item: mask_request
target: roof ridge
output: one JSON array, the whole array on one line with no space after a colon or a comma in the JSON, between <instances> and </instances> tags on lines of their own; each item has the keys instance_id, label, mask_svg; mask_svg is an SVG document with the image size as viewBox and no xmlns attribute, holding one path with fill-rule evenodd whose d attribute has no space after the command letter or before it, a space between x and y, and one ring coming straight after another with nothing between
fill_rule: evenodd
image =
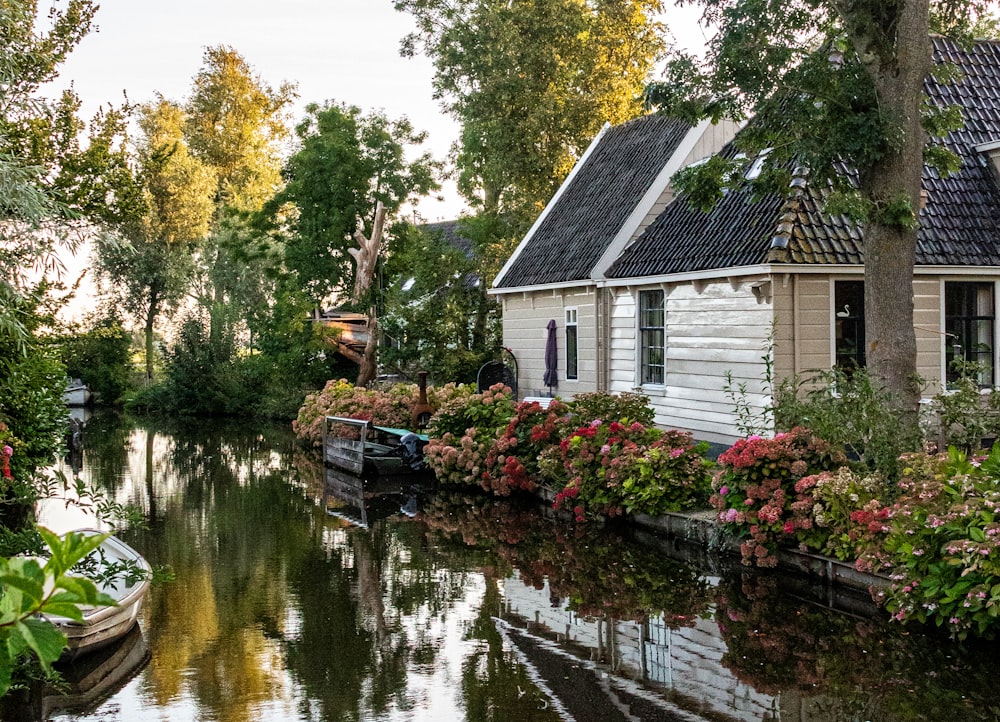
<instances>
[{"instance_id":1,"label":"roof ridge","mask_svg":"<svg viewBox=\"0 0 1000 722\"><path fill-rule=\"evenodd\" d=\"M789 186L792 190L783 202L779 210L774 233L770 240L767 256L767 262L786 262L790 260L789 248L795 227L799 224L799 214L803 199L807 193L808 185L807 178L809 169L800 165L793 170L792 177Z\"/></svg>"}]
</instances>

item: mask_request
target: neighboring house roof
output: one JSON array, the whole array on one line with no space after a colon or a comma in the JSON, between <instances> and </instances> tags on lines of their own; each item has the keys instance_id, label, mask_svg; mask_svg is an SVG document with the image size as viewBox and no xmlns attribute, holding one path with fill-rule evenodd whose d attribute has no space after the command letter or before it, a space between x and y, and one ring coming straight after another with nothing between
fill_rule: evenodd
<instances>
[{"instance_id":1,"label":"neighboring house roof","mask_svg":"<svg viewBox=\"0 0 1000 722\"><path fill-rule=\"evenodd\" d=\"M417 227L422 231L431 235L436 235L449 245L463 252L467 257L471 257L473 251L472 246L472 242L461 233L460 226L461 220L452 220L430 223L421 224Z\"/></svg>"},{"instance_id":2,"label":"neighboring house roof","mask_svg":"<svg viewBox=\"0 0 1000 722\"><path fill-rule=\"evenodd\" d=\"M511 288L589 279L595 266L691 129L688 123L657 115L648 115L604 130L591 146L496 280L494 288Z\"/></svg>"},{"instance_id":3,"label":"neighboring house roof","mask_svg":"<svg viewBox=\"0 0 1000 722\"><path fill-rule=\"evenodd\" d=\"M691 208L683 196L675 199L630 247L608 268L607 278L627 278L663 275L771 263L858 265L864 263L862 230L843 217L831 217L821 212L821 201L801 178L796 189L788 198L770 196L753 203L749 191L731 191L708 214ZM941 179L933 168L925 167L922 181L927 203L921 213L917 247L918 265L1000 266L1000 190L992 164L977 147L1000 140L1000 42L981 42L966 50L942 38L934 38L935 61L954 63L964 77L948 85L930 77L924 86L931 102L939 106L959 105L964 109L965 126L946 137L945 144L962 158L962 168L956 173Z\"/></svg>"}]
</instances>

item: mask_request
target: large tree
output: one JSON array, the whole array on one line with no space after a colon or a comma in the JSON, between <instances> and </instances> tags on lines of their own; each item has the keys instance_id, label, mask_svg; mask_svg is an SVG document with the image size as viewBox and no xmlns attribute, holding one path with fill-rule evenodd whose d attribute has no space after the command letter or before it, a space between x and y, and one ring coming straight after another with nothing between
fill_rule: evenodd
<instances>
[{"instance_id":1,"label":"large tree","mask_svg":"<svg viewBox=\"0 0 1000 722\"><path fill-rule=\"evenodd\" d=\"M138 175L144 192L145 212L118 225L116 231L99 240L96 257L98 270L112 285L124 308L138 316L144 330L147 382L153 377L155 324L164 312L176 307L188 293L195 267L194 258L199 245L207 236L215 209L217 182L214 170L192 156L183 136L185 113L178 105L161 98L141 108L138 124L142 132L138 150Z\"/></svg>"},{"instance_id":2,"label":"large tree","mask_svg":"<svg viewBox=\"0 0 1000 722\"><path fill-rule=\"evenodd\" d=\"M348 300L368 313L371 342L364 353L351 357L360 364L359 385L375 378L375 346L381 289L380 281L372 277L383 254L381 234L385 218L392 219L402 206L436 189L438 165L426 152L414 158L407 157L426 139L405 117L393 120L379 112L364 113L357 107L330 103L308 106L305 118L296 128L299 146L285 166L286 187L269 203L270 217L283 239L285 264L309 299L318 306L334 294L342 304ZM358 237L369 239L356 247Z\"/></svg>"},{"instance_id":3,"label":"large tree","mask_svg":"<svg viewBox=\"0 0 1000 722\"><path fill-rule=\"evenodd\" d=\"M185 105L184 137L194 157L213 170L216 178L215 209L212 231L199 253L200 277L192 294L210 318L210 343L222 351L234 337L234 328L243 324L249 308L266 295L262 250L256 247L257 237L244 232L245 222L241 215L256 212L281 186L281 146L288 136L287 111L296 96L295 87L287 82L274 89L262 80L242 56L231 47L219 46L206 49L202 67L194 78L192 93Z\"/></svg>"},{"instance_id":4,"label":"large tree","mask_svg":"<svg viewBox=\"0 0 1000 722\"><path fill-rule=\"evenodd\" d=\"M318 305L334 292L345 298L354 284L355 265L348 252L355 244L353 236L360 219L369 229L374 219L376 204L381 201L391 219L405 203L427 194L437 186L435 178L439 166L426 153L410 159L406 156L425 140L426 134L416 131L406 117L392 120L380 112L363 113L358 107L332 103L324 105L311 104L307 108L305 117L296 128L298 147L285 166L286 187L268 204L274 221L284 220L285 263L313 302Z\"/></svg>"},{"instance_id":5,"label":"large tree","mask_svg":"<svg viewBox=\"0 0 1000 722\"><path fill-rule=\"evenodd\" d=\"M515 212L529 223L550 198L604 122L619 123L642 113L640 96L657 57L664 47L656 15L662 8L658 0L395 0L395 8L413 14L418 30L404 41L403 54L426 53L436 68L434 91L462 127L456 158L460 191L487 213Z\"/></svg>"},{"instance_id":6,"label":"large tree","mask_svg":"<svg viewBox=\"0 0 1000 722\"><path fill-rule=\"evenodd\" d=\"M762 175L767 190L789 189L790 171L806 174L814 189L832 188L828 209L853 215L864 228L866 355L870 371L888 389L908 423L915 423L918 397L912 284L927 130L944 133L954 121L954 110L934 111L924 106L923 83L932 66L930 31L967 37L969 27L991 3L917 0L697 0L705 11L705 22L718 28L704 63L693 57L673 57L665 80L648 89L652 103L692 119L701 116L753 118L738 142L749 157L765 151L771 172ZM694 203L710 206L724 184L743 177L721 158L691 171L680 185L691 192ZM939 148L928 155L945 173L953 159Z\"/></svg>"}]
</instances>

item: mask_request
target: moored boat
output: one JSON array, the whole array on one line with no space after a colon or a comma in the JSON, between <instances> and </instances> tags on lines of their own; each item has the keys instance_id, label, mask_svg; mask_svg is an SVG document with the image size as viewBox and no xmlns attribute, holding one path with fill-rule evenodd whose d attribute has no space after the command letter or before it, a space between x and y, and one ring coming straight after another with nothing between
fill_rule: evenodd
<instances>
[{"instance_id":1,"label":"moored boat","mask_svg":"<svg viewBox=\"0 0 1000 722\"><path fill-rule=\"evenodd\" d=\"M67 637L67 647L62 657L63 661L71 660L112 643L122 638L137 624L139 612L150 583L151 568L147 561L133 548L116 537L109 535L93 553L101 565L112 565L123 570L123 574L115 574L110 580L97 582L98 590L114 598L117 606L89 606L82 609L83 617L82 621L54 615L43 615ZM83 529L76 532L89 536L105 533L95 529Z\"/></svg>"},{"instance_id":2,"label":"moored boat","mask_svg":"<svg viewBox=\"0 0 1000 722\"><path fill-rule=\"evenodd\" d=\"M405 429L377 426L368 421L344 417L326 416L323 443L323 452L325 464L352 474L369 477L407 475L425 475L429 473L422 452L429 437Z\"/></svg>"}]
</instances>

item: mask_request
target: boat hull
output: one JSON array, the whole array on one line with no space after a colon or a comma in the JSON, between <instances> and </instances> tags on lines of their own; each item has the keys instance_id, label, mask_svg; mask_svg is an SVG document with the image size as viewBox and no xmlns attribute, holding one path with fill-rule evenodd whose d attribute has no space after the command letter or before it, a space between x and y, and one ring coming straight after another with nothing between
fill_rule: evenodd
<instances>
[{"instance_id":1,"label":"boat hull","mask_svg":"<svg viewBox=\"0 0 1000 722\"><path fill-rule=\"evenodd\" d=\"M137 551L116 537L110 536L98 548L110 562L132 562L145 572L144 578L127 587L122 579L108 585L98 585L100 590L118 600L118 606L101 606L84 608L82 622L59 616L49 615L44 616L67 637L67 647L62 657L62 661L72 661L78 657L106 646L122 638L137 624L141 606L149 587L150 565ZM87 535L102 534L99 530L80 530Z\"/></svg>"}]
</instances>

